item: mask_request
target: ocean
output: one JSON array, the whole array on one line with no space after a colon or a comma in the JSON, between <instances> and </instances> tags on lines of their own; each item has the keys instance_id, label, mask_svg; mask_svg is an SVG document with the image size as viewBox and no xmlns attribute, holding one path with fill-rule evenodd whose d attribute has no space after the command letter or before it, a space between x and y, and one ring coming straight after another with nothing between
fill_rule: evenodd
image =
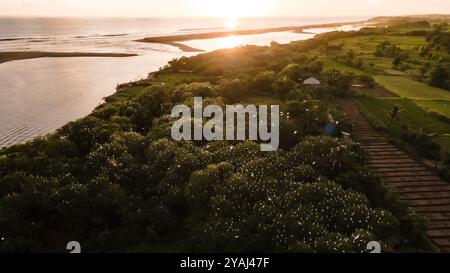
<instances>
[{"instance_id":1,"label":"ocean","mask_svg":"<svg viewBox=\"0 0 450 273\"><path fill-rule=\"evenodd\" d=\"M13 61L0 64L0 147L26 142L36 137L50 133L67 123L86 116L97 106L103 102L103 98L114 93L117 84L131 81L146 77L148 73L156 70L172 59L197 54L184 52L173 46L135 42L135 40L147 37L212 32L227 30L232 24L235 29L250 29L304 25L364 20L368 18L349 17L271 18L246 18L230 22L226 19L208 18L161 19L157 18L8 18L0 18L0 52L17 51L82 52L109 53L133 53L139 56L122 58L100 57L46 58ZM243 44L268 45L272 41L283 43L312 38L315 34L330 31L337 28L310 29L311 35L292 32L282 32L189 41L183 42L187 45L207 51L238 46ZM345 26L338 29L351 30L356 26Z\"/></svg>"}]
</instances>

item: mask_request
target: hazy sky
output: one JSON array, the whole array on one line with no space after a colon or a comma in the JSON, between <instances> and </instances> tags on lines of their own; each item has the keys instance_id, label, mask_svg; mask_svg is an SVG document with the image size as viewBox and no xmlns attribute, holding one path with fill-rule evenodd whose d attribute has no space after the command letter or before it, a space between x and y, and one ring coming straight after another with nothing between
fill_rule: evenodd
<instances>
[{"instance_id":1,"label":"hazy sky","mask_svg":"<svg viewBox=\"0 0 450 273\"><path fill-rule=\"evenodd\" d=\"M208 16L233 17L258 16L341 16L354 15L358 16L389 15L421 14L428 13L445 13L450 14L450 0L0 0L0 15L67 16L118 16L131 17L135 16L144 17L185 17Z\"/></svg>"}]
</instances>

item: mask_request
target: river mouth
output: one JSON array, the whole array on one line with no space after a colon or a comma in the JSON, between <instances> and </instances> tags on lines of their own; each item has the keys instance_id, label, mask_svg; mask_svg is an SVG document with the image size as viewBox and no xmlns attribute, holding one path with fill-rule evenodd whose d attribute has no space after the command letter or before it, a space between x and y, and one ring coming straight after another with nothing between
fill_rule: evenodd
<instances>
[{"instance_id":1,"label":"river mouth","mask_svg":"<svg viewBox=\"0 0 450 273\"><path fill-rule=\"evenodd\" d=\"M116 84L146 77L148 72L157 69L173 57L171 53L159 53L159 54L122 58L87 57L65 58L46 58L8 62L0 65L0 81L3 85L0 89L0 147L21 143L54 131L68 122L76 120L87 115L102 102L104 97L108 96L115 92Z\"/></svg>"}]
</instances>

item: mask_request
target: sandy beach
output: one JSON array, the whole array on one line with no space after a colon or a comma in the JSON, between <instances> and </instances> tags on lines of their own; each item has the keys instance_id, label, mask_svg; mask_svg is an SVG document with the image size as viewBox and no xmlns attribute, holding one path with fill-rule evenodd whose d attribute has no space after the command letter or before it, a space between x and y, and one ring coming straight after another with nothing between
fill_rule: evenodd
<instances>
[{"instance_id":1,"label":"sandy beach","mask_svg":"<svg viewBox=\"0 0 450 273\"><path fill-rule=\"evenodd\" d=\"M325 28L338 27L348 25L363 24L368 21L353 21L351 22L341 22L335 23L319 24L296 26L269 28L257 29L235 30L224 31L216 32L202 33L188 34L165 36L148 37L140 40L136 40L137 42L152 43L164 44L169 45L176 47L185 52L201 52L204 50L195 48L185 45L179 42L194 40L199 40L219 38L230 36L234 36L253 35L277 32L281 32L294 31L297 33L308 33L303 30L314 28Z\"/></svg>"},{"instance_id":2,"label":"sandy beach","mask_svg":"<svg viewBox=\"0 0 450 273\"><path fill-rule=\"evenodd\" d=\"M22 52L16 51L18 52L0 52L0 64L3 63L15 60L33 59L37 58L52 57L128 57L137 56L137 54L110 53L90 53L70 52L64 53L66 52Z\"/></svg>"}]
</instances>

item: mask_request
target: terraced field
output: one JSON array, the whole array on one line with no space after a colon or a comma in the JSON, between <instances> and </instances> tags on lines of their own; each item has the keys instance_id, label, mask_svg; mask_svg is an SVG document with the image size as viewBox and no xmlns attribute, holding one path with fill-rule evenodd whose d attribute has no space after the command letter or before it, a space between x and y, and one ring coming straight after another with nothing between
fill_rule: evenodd
<instances>
[{"instance_id":1,"label":"terraced field","mask_svg":"<svg viewBox=\"0 0 450 273\"><path fill-rule=\"evenodd\" d=\"M324 63L325 70L333 68L358 75L371 75L379 85L401 97L410 99L426 110L436 112L450 118L450 91L439 88L433 87L424 82L418 81L414 79L425 76L420 72L423 68L423 63L434 63L437 55L441 54L443 59L448 58L448 53L445 51L434 52L434 58L421 55L421 49L429 45L424 36L398 35L367 35L369 36L349 37L335 40L329 43L330 46L334 46L340 50L321 52L316 53L322 54L321 59ZM397 47L405 54L409 55L409 60L405 61L403 68L393 66L393 58L382 57L376 56L377 47L384 42L388 42ZM359 68L351 67L342 61L336 61L336 57L344 56L351 51L358 58L362 59L362 64ZM407 32L418 29L401 29L395 29L396 33ZM429 79L429 71L424 74ZM419 30L431 30L429 29L421 29Z\"/></svg>"}]
</instances>

